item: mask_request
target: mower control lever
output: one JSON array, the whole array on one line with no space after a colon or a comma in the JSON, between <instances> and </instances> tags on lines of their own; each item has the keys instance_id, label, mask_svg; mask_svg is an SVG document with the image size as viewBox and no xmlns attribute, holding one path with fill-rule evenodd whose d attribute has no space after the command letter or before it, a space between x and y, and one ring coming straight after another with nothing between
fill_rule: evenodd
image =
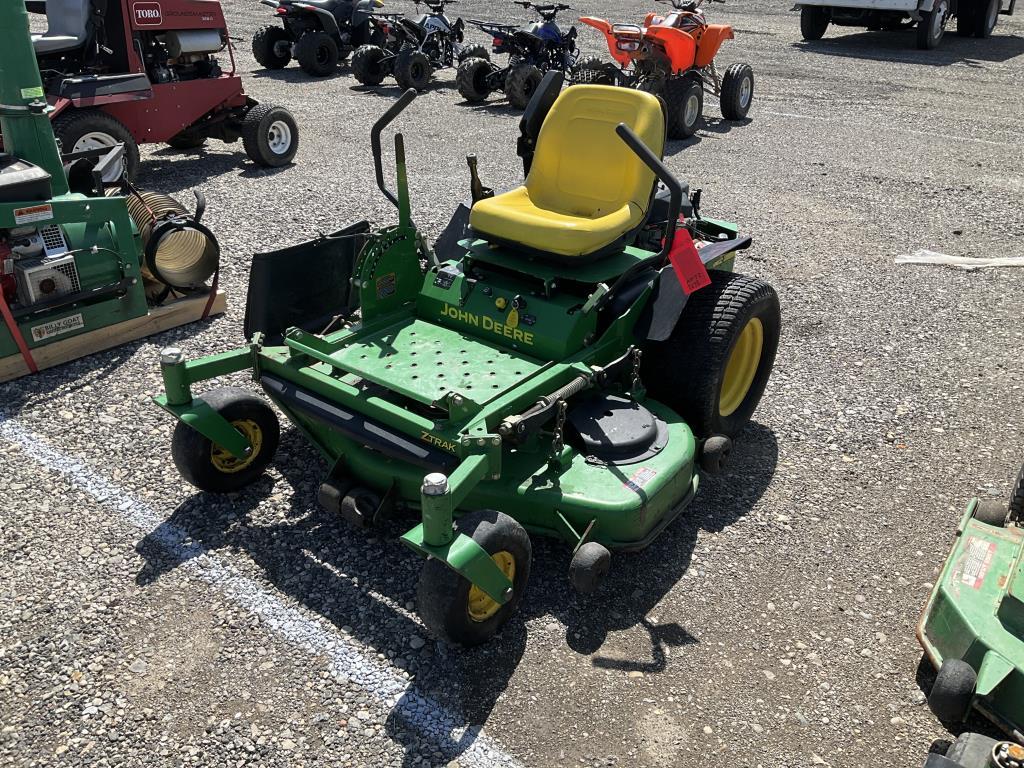
<instances>
[{"instance_id":1,"label":"mower control lever","mask_svg":"<svg viewBox=\"0 0 1024 768\"><path fill-rule=\"evenodd\" d=\"M617 134L627 145L655 174L658 178L670 191L670 205L668 225L663 245L662 251L658 254L659 260L664 260L671 251L674 241L681 205L683 193L683 186L667 167L626 124L620 123L616 128Z\"/></svg>"},{"instance_id":2,"label":"mower control lever","mask_svg":"<svg viewBox=\"0 0 1024 768\"><path fill-rule=\"evenodd\" d=\"M374 161L377 185L386 198L397 207L400 207L398 197L387 189L384 181L381 142L381 135L384 129L400 115L416 97L417 93L415 89L409 89L388 109L374 125L371 131L371 144Z\"/></svg>"}]
</instances>

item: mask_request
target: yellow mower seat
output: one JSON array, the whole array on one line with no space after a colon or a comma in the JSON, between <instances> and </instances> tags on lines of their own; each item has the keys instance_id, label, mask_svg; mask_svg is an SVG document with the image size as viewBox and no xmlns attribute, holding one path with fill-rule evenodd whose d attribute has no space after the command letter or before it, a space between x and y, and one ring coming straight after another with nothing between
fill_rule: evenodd
<instances>
[{"instance_id":1,"label":"yellow mower seat","mask_svg":"<svg viewBox=\"0 0 1024 768\"><path fill-rule=\"evenodd\" d=\"M628 125L659 158L664 152L665 120L660 102L653 94L610 86L572 86L561 93L548 114L540 132L531 169L524 186L492 198L479 201L473 206L469 224L482 239L515 245L564 258L578 258L600 255L645 222L656 176L614 131L619 122Z\"/></svg>"}]
</instances>

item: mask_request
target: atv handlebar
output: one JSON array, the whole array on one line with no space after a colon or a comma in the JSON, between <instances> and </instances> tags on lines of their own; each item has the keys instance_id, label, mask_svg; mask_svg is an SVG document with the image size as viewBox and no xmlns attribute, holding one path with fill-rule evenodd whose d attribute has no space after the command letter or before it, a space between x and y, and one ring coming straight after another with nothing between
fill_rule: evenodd
<instances>
[{"instance_id":1,"label":"atv handlebar","mask_svg":"<svg viewBox=\"0 0 1024 768\"><path fill-rule=\"evenodd\" d=\"M381 142L381 135L384 129L400 115L416 97L417 93L415 89L409 89L389 108L373 126L371 132L371 144L374 160L376 179L378 187L388 200L398 208L400 199L386 188L384 181ZM398 158L399 161L404 162L404 158ZM399 146L396 142L396 153Z\"/></svg>"}]
</instances>

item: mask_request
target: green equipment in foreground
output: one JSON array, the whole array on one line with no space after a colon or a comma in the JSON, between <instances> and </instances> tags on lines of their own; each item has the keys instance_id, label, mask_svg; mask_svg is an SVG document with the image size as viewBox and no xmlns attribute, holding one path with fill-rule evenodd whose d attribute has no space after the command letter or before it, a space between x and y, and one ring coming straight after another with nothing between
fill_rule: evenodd
<instances>
[{"instance_id":1,"label":"green equipment in foreground","mask_svg":"<svg viewBox=\"0 0 1024 768\"><path fill-rule=\"evenodd\" d=\"M122 147L61 155L51 127L24 6L21 2L0 2L0 132L3 138L0 172L0 382L224 309L214 301L216 293L161 308L151 319L147 291L167 299L172 288L179 292L203 290L204 283L216 270L219 254L215 237L169 197L132 191L128 199L103 188L102 178L114 163L123 162Z\"/></svg>"},{"instance_id":2,"label":"green equipment in foreground","mask_svg":"<svg viewBox=\"0 0 1024 768\"><path fill-rule=\"evenodd\" d=\"M379 188L398 207L398 224L369 235L365 224L283 252L258 255L251 275L245 347L188 363L176 348L162 353L165 393L155 401L179 419L171 449L182 476L202 490L232 492L257 479L271 461L280 433L273 409L245 389L219 389L197 397L193 385L244 369L325 458L331 469L320 490L319 503L359 526L395 511L417 511L422 519L401 540L426 559L418 588L418 612L430 631L453 643L477 644L494 635L513 613L526 588L532 558L530 534L561 538L574 548L569 577L581 593L595 590L608 569L611 550L638 550L648 545L693 498L698 486L698 465L716 472L763 393L776 354L780 325L778 297L768 284L731 273L735 251L749 245L732 224L702 218L694 211L680 222L684 188L661 162L666 125L659 100L647 93L601 86L574 86L557 95L560 83L549 77L536 98L545 114L524 187L494 198L475 178L470 237L461 240L451 259L440 260L412 223L402 134L396 134L397 194L383 185L380 133L416 96L409 90L380 120L371 132ZM630 247L651 224L657 176L670 192L661 253ZM688 245L706 286L687 295L668 260L675 244ZM350 276L359 319L338 325L350 298L338 266L355 254L364 239Z\"/></svg>"},{"instance_id":3,"label":"green equipment in foreground","mask_svg":"<svg viewBox=\"0 0 1024 768\"><path fill-rule=\"evenodd\" d=\"M937 741L932 746L923 768L1024 768L1024 747L1013 742L999 741L978 733L967 732L960 735L955 742Z\"/></svg>"},{"instance_id":4,"label":"green equipment in foreground","mask_svg":"<svg viewBox=\"0 0 1024 768\"><path fill-rule=\"evenodd\" d=\"M971 500L958 528L956 542L924 610L918 628L918 637L930 662L939 670L928 700L932 710L944 723L961 724L973 706L1020 742L1024 740L1024 529L1021 525L1024 508L1024 472L1022 468L1010 502Z\"/></svg>"}]
</instances>

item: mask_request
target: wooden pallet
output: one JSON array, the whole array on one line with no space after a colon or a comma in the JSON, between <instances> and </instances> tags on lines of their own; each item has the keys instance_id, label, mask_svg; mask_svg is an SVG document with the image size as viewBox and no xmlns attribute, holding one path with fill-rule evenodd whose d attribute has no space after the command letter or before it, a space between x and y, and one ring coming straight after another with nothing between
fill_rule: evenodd
<instances>
[{"instance_id":1,"label":"wooden pallet","mask_svg":"<svg viewBox=\"0 0 1024 768\"><path fill-rule=\"evenodd\" d=\"M179 299L151 309L148 315L109 326L33 349L32 354L38 368L42 370L199 320L209 297L206 295ZM16 354L0 359L0 384L30 374L28 367L20 354ZM211 316L225 313L227 305L226 293L219 289L210 311ZM6 330L0 320L0 330Z\"/></svg>"}]
</instances>

